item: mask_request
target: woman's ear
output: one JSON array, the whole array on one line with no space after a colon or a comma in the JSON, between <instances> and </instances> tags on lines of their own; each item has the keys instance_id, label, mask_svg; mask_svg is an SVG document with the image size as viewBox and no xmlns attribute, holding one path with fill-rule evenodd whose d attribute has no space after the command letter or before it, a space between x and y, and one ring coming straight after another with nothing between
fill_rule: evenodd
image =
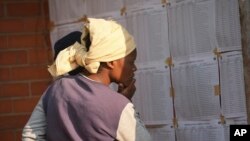
<instances>
[{"instance_id":1,"label":"woman's ear","mask_svg":"<svg viewBox=\"0 0 250 141\"><path fill-rule=\"evenodd\" d=\"M106 62L107 67L111 69L114 69L116 64L116 61L109 61L111 62Z\"/></svg>"}]
</instances>

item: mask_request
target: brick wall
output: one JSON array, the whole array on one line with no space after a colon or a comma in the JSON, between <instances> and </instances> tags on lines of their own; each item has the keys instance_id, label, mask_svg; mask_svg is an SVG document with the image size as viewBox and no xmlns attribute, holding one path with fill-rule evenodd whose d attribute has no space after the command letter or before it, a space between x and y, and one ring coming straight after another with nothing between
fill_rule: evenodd
<instances>
[{"instance_id":1,"label":"brick wall","mask_svg":"<svg viewBox=\"0 0 250 141\"><path fill-rule=\"evenodd\" d=\"M41 94L46 88L51 80L51 78L47 70L47 65L51 63L51 49L49 39L48 23L49 19L48 8L48 0L0 0L0 141L20 141L22 129L29 117Z\"/></svg>"}]
</instances>

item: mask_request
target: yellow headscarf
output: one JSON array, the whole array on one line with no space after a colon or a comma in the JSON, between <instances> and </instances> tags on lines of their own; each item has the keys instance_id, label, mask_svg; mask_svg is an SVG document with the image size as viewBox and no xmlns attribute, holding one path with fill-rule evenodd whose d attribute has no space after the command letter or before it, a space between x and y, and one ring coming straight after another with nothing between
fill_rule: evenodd
<instances>
[{"instance_id":1,"label":"yellow headscarf","mask_svg":"<svg viewBox=\"0 0 250 141\"><path fill-rule=\"evenodd\" d=\"M61 51L58 55L55 61L48 69L52 76L56 77L64 74L69 72L73 70L79 66L83 66L86 69L91 73L97 73L101 62L107 62L116 60L122 58L126 56L134 50L136 46L132 36L122 26L116 22L111 20L88 18L88 23L86 24L81 37L82 41L81 44L77 42L76 43ZM90 37L91 45L88 52L85 46L85 41L82 39L89 33Z\"/></svg>"}]
</instances>

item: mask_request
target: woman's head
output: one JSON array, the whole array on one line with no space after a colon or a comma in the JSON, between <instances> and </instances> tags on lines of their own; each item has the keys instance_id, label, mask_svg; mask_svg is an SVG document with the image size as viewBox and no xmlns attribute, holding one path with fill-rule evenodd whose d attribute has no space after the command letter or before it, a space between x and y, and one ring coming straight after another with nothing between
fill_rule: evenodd
<instances>
[{"instance_id":1,"label":"woman's head","mask_svg":"<svg viewBox=\"0 0 250 141\"><path fill-rule=\"evenodd\" d=\"M101 61L102 62L107 62L116 60L124 57L131 53L135 48L135 44L133 39L131 35L119 24L114 21L107 20L101 19L95 19L89 18L89 22L86 26L86 33L89 33L90 37L91 45L89 50L85 58L85 68L91 73L96 73L99 67ZM84 37L84 32L82 36Z\"/></svg>"},{"instance_id":2,"label":"woman's head","mask_svg":"<svg viewBox=\"0 0 250 141\"><path fill-rule=\"evenodd\" d=\"M54 64L50 67L49 71L54 75L57 76L69 71L79 66L83 66L88 72L93 74L97 73L102 62L110 62L118 60L128 56L135 50L135 44L132 36L119 24L114 21L101 19L95 19L89 18L87 23L82 33L82 40L81 44L77 43L71 46L60 52ZM87 35L89 35L90 42L91 42L89 50L86 49L86 45Z\"/></svg>"},{"instance_id":3,"label":"woman's head","mask_svg":"<svg viewBox=\"0 0 250 141\"><path fill-rule=\"evenodd\" d=\"M113 61L113 66L114 66L111 70L111 80L112 82L116 82L117 84L121 83L126 86L128 86L133 80L135 75L134 73L137 69L135 63L136 58L137 54L137 53L136 49L131 52L131 53L124 57L117 60Z\"/></svg>"}]
</instances>

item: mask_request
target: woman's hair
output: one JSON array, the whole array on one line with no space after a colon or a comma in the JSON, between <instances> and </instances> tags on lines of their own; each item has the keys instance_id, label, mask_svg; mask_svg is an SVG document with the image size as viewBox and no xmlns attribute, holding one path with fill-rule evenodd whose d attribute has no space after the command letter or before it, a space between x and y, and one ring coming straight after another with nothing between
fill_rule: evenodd
<instances>
[{"instance_id":1,"label":"woman's hair","mask_svg":"<svg viewBox=\"0 0 250 141\"><path fill-rule=\"evenodd\" d=\"M73 31L75 32L72 32L66 35L57 41L54 46L54 60L55 60L60 51L61 51L77 42L81 43L81 38L82 32L78 31ZM87 50L88 51L91 44L90 37L88 33L84 39ZM77 68L69 72L70 75L75 75L81 72L84 68L80 66L80 67Z\"/></svg>"}]
</instances>

